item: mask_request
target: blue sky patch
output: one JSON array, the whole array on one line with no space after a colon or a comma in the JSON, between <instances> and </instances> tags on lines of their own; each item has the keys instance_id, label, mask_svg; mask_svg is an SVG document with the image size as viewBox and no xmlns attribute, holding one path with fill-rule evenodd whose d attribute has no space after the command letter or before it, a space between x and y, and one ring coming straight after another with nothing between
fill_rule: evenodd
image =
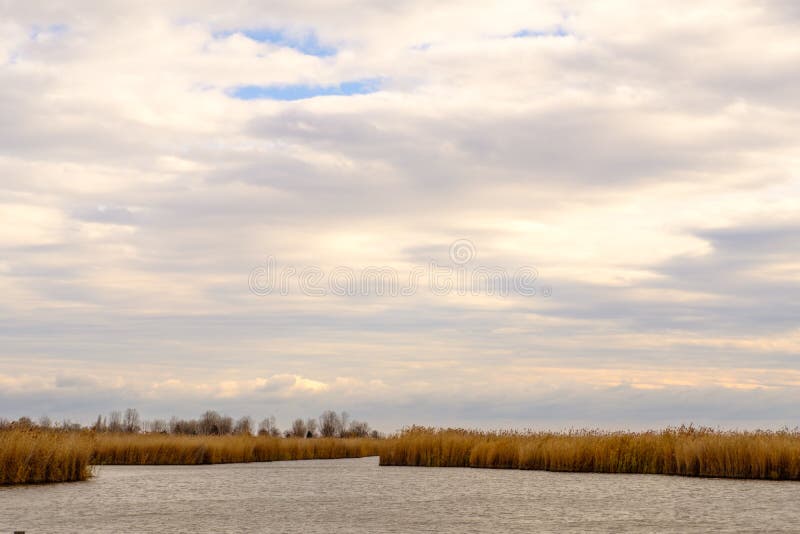
<instances>
[{"instance_id":1,"label":"blue sky patch","mask_svg":"<svg viewBox=\"0 0 800 534\"><path fill-rule=\"evenodd\" d=\"M243 100L264 99L290 101L306 99L321 96L337 96L360 95L377 92L380 88L379 80L375 79L344 82L336 85L324 86L305 84L273 85L262 86L256 85L249 85L239 86L229 91L229 95L235 98Z\"/></svg>"},{"instance_id":2,"label":"blue sky patch","mask_svg":"<svg viewBox=\"0 0 800 534\"><path fill-rule=\"evenodd\" d=\"M43 34L47 34L55 36L62 35L68 31L68 26L65 24L51 24L53 25L41 26L33 26L29 32L29 36L31 40L36 40L39 36Z\"/></svg>"},{"instance_id":3,"label":"blue sky patch","mask_svg":"<svg viewBox=\"0 0 800 534\"><path fill-rule=\"evenodd\" d=\"M314 32L309 32L302 35L290 34L286 30L267 28L259 28L255 29L244 29L240 30L219 32L213 35L216 38L224 38L238 33L250 39L258 42L275 44L275 45L294 49L306 55L310 55L318 57L328 57L336 55L337 49L333 47L321 44L317 36Z\"/></svg>"},{"instance_id":4,"label":"blue sky patch","mask_svg":"<svg viewBox=\"0 0 800 534\"><path fill-rule=\"evenodd\" d=\"M512 37L517 38L542 37L565 37L570 34L561 26L557 26L556 28L549 30L539 30L523 29L513 34Z\"/></svg>"}]
</instances>

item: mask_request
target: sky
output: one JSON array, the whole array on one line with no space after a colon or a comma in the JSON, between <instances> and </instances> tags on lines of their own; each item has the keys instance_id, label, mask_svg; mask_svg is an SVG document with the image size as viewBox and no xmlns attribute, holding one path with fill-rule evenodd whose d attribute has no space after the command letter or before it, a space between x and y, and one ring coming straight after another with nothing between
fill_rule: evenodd
<instances>
[{"instance_id":1,"label":"sky","mask_svg":"<svg viewBox=\"0 0 800 534\"><path fill-rule=\"evenodd\" d=\"M485 2L268 2L3 2L0 6L0 408L0 417L43 416L89 422L99 413L136 406L144 418L198 415L208 409L259 419L273 413L283 426L331 407L387 432L412 424L490 428L646 428L690 423L729 428L798 426L800 348L800 10L792 0L503 2L489 10Z\"/></svg>"}]
</instances>

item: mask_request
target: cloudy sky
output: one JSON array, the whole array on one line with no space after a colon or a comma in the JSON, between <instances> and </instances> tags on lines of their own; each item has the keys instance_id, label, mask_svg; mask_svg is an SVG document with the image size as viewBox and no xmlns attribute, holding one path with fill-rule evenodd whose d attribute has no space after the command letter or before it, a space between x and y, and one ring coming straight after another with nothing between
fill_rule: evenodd
<instances>
[{"instance_id":1,"label":"cloudy sky","mask_svg":"<svg viewBox=\"0 0 800 534\"><path fill-rule=\"evenodd\" d=\"M0 10L0 417L52 415L87 422L100 412L137 406L144 417L191 416L211 407L235 416L275 414L281 424L331 407L390 431L407 424L560 428L576 425L633 428L692 422L730 427L796 426L800 399L800 68L800 10L792 0L507 2L490 11L484 2L231 2L2 2ZM437 291L427 273L402 295L379 294L377 282L365 291L307 291L347 271L358 281L373 267L407 278L434 265L453 276L454 288L482 269L508 273L510 291ZM285 277L287 287L265 292L275 273ZM520 269L529 274L525 288L518 287Z\"/></svg>"}]
</instances>

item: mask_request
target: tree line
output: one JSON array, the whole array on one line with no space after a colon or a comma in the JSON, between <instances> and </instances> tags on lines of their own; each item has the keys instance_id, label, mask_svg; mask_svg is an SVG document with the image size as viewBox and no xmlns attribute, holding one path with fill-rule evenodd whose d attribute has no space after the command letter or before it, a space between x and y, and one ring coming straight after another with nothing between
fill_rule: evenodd
<instances>
[{"instance_id":1,"label":"tree line","mask_svg":"<svg viewBox=\"0 0 800 534\"><path fill-rule=\"evenodd\" d=\"M163 419L143 420L135 408L129 408L123 411L111 411L107 416L99 415L94 423L88 427L65 420L60 423L55 423L45 416L35 422L27 417L22 417L15 421L0 419L0 429L15 428L36 428L72 431L87 429L97 432L130 433L156 433L182 435L251 435L256 434L261 436L306 438L321 437L336 437L340 438L361 437L381 438L381 434L376 430L371 429L367 422L351 419L347 412L324 411L318 418L298 418L293 421L290 428L281 430L276 423L276 418L272 415L266 417L256 424L249 415L236 419L213 410L206 411L198 419L185 419L174 417L168 420Z\"/></svg>"}]
</instances>

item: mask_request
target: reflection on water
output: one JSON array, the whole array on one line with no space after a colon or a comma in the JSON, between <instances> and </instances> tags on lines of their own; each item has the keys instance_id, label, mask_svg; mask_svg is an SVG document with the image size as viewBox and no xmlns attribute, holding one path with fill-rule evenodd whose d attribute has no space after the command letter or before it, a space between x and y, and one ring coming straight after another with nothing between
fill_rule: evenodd
<instances>
[{"instance_id":1,"label":"reflection on water","mask_svg":"<svg viewBox=\"0 0 800 534\"><path fill-rule=\"evenodd\" d=\"M360 532L368 533L415 532L491 533L528 531L549 532L688 532L797 531L800 527L800 483L706 479L657 476L554 473L527 471L443 468L379 467L377 458L196 466L101 466L92 481L55 485L0 488L0 533L24 530L29 534L40 532L291 532L315 533Z\"/></svg>"}]
</instances>

